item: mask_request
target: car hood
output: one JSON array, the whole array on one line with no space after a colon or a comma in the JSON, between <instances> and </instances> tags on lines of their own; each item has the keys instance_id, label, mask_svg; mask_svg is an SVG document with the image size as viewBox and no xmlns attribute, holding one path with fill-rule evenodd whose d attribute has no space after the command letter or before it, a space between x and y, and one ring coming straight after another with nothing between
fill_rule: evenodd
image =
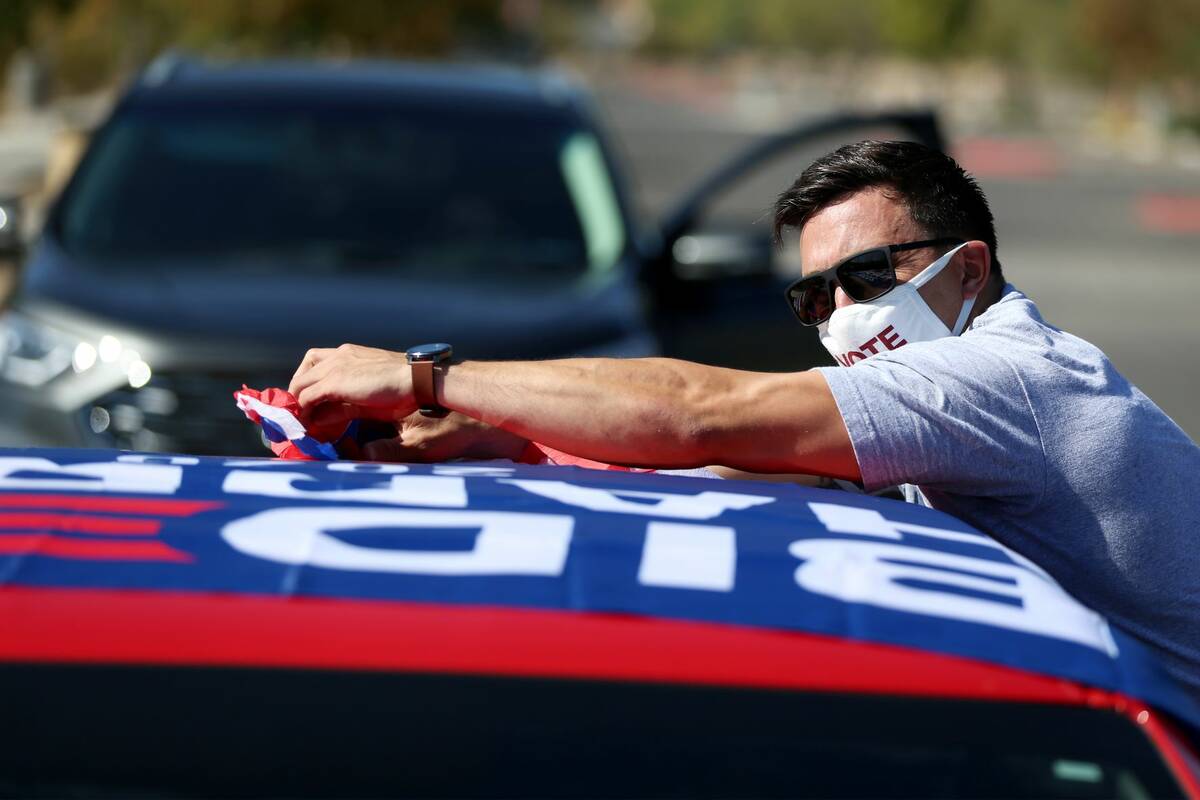
<instances>
[{"instance_id":1,"label":"car hood","mask_svg":"<svg viewBox=\"0 0 1200 800\"><path fill-rule=\"evenodd\" d=\"M153 336L229 343L265 349L293 349L297 346L331 346L347 341L396 349L421 341L452 341L460 351L476 357L540 357L590 351L611 342L643 334L640 296L634 283L618 271L600 278L513 286L412 280L393 274L354 272L315 274L290 273L286 268L243 273L207 271L195 265L154 264L142 269L111 269L71 257L47 242L32 257L22 288L23 302L47 301L128 326Z\"/></svg>"}]
</instances>

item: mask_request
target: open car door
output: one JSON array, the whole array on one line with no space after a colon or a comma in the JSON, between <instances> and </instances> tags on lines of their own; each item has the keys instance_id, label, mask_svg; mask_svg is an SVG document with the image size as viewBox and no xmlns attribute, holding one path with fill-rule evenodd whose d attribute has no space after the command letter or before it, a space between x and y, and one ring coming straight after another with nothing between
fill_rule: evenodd
<instances>
[{"instance_id":1,"label":"open car door","mask_svg":"<svg viewBox=\"0 0 1200 800\"><path fill-rule=\"evenodd\" d=\"M769 371L787 371L834 364L820 345L815 329L798 326L782 299L785 286L799 275L799 263L794 242L776 249L771 236L771 207L774 200L813 159L845 143L869 138L906 139L944 150L944 139L933 111L896 111L864 114L848 114L806 122L761 139L719 167L682 196L663 221L646 278L654 296L657 333L666 355L722 366Z\"/></svg>"}]
</instances>

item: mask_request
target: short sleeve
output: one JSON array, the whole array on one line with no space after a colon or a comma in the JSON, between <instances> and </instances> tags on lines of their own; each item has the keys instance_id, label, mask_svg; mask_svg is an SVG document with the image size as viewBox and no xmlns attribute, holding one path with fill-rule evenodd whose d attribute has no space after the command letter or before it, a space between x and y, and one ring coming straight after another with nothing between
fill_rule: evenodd
<instances>
[{"instance_id":1,"label":"short sleeve","mask_svg":"<svg viewBox=\"0 0 1200 800\"><path fill-rule=\"evenodd\" d=\"M886 486L910 483L928 489L981 496L1040 496L1046 477L1046 462L1037 420L1017 369L1003 356L968 340L976 337L957 337L918 343L844 367L818 368L828 383L851 438L865 487L872 491Z\"/></svg>"}]
</instances>

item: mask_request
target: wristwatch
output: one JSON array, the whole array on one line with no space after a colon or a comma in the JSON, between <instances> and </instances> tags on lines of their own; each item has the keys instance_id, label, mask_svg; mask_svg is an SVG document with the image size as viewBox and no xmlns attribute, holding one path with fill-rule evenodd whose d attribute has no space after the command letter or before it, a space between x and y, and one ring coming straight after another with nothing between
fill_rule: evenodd
<instances>
[{"instance_id":1,"label":"wristwatch","mask_svg":"<svg viewBox=\"0 0 1200 800\"><path fill-rule=\"evenodd\" d=\"M434 384L434 365L450 361L453 352L452 345L445 343L432 343L411 347L405 352L411 369L413 390L421 415L428 417L444 417L450 412L437 402Z\"/></svg>"}]
</instances>

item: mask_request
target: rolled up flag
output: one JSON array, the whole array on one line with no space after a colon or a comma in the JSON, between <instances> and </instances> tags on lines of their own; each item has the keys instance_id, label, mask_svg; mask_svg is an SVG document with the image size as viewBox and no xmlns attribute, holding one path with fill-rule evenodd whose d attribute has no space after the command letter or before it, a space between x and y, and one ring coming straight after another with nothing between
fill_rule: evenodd
<instances>
[{"instance_id":1,"label":"rolled up flag","mask_svg":"<svg viewBox=\"0 0 1200 800\"><path fill-rule=\"evenodd\" d=\"M299 404L295 397L284 389L270 388L260 391L244 386L233 395L239 409L252 421L260 425L264 436L276 456L286 459L333 461L343 457L358 457L358 448L354 438L356 423L339 423L335 431L325 427L315 427L310 431L299 418ZM347 450L346 443L353 444L354 455L339 454L339 448Z\"/></svg>"}]
</instances>

